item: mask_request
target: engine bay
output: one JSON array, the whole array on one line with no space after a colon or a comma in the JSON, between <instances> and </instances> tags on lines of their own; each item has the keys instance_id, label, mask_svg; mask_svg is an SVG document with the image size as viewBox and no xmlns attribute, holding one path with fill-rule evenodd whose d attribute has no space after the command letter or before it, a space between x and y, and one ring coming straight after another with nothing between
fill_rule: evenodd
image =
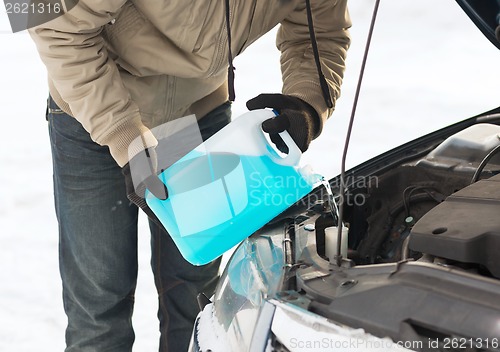
<instances>
[{"instance_id":1,"label":"engine bay","mask_svg":"<svg viewBox=\"0 0 500 352\"><path fill-rule=\"evenodd\" d=\"M354 180L346 198L346 221L349 227L349 257L357 264L387 263L410 259L417 260L423 258L428 261L431 256L448 263L470 269L488 276L500 277L500 259L496 260L496 252L500 247L500 175L500 152L493 154L481 173L482 180L476 182L476 171L487 155L500 145L500 125L483 123L472 126L449 137L430 152L422 157L402 164L378 176L369 176L368 181Z\"/></svg>"},{"instance_id":2,"label":"engine bay","mask_svg":"<svg viewBox=\"0 0 500 352\"><path fill-rule=\"evenodd\" d=\"M302 306L333 321L366 331L380 337L389 337L395 341L417 341L423 345L412 349L426 351L457 350L446 346L446 342L454 338L499 339L500 332L500 255L500 127L498 121L474 124L453 132L434 142L410 145L384 159L362 165L347 174L347 191L342 203L344 207L344 224L348 229L348 253L340 264L325 254L325 229L335 225L336 220L325 197L310 206L306 212L295 218L291 236L295 245L292 264L285 282L285 288L297 294L291 298L300 301ZM468 351L499 351L499 344L489 345L468 344ZM339 191L337 178L330 181L334 193ZM434 339L437 345L430 349L428 342Z\"/></svg>"}]
</instances>

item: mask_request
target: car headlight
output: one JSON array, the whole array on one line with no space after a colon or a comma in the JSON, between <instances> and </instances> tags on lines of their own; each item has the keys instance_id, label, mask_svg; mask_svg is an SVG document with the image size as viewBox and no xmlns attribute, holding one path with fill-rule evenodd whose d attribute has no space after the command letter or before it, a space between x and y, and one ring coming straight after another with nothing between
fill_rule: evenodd
<instances>
[{"instance_id":1,"label":"car headlight","mask_svg":"<svg viewBox=\"0 0 500 352\"><path fill-rule=\"evenodd\" d=\"M199 319L197 342L202 351L210 350L217 351L250 351L256 328L263 327L258 322L266 313L265 304L266 298L275 295L277 291L281 290L285 264L283 252L283 227L281 226L275 231L269 231L264 234L246 239L234 252L220 279L214 295L213 304L206 307ZM266 337L269 331L272 315L267 318ZM207 336L205 332L210 330L210 334L218 336Z\"/></svg>"}]
</instances>

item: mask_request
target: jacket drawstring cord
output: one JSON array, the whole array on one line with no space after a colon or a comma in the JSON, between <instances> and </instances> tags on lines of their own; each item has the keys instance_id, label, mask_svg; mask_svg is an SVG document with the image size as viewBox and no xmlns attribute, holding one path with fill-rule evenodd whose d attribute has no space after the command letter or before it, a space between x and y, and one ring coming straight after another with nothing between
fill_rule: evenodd
<instances>
[{"instance_id":1,"label":"jacket drawstring cord","mask_svg":"<svg viewBox=\"0 0 500 352\"><path fill-rule=\"evenodd\" d=\"M316 38L314 28L312 13L310 2L310 0L305 0L306 4L308 25L311 43L312 44L313 52L319 79L320 84L324 100L328 108L333 108L333 104L329 88L322 70L321 65L319 52Z\"/></svg>"},{"instance_id":2,"label":"jacket drawstring cord","mask_svg":"<svg viewBox=\"0 0 500 352\"><path fill-rule=\"evenodd\" d=\"M231 40L230 17L230 13L229 0L225 0L226 24L227 33L228 53L228 60L229 64L228 71L228 84L229 100L234 102L235 98L235 93L234 84L235 76L234 72L235 68L233 64L233 58L231 46Z\"/></svg>"}]
</instances>

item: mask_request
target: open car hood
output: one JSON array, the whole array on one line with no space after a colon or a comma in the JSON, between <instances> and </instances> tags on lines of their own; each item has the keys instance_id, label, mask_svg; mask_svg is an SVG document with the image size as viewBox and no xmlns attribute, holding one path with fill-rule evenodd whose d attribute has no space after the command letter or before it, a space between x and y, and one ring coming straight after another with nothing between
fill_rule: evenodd
<instances>
[{"instance_id":1,"label":"open car hood","mask_svg":"<svg viewBox=\"0 0 500 352\"><path fill-rule=\"evenodd\" d=\"M500 49L500 0L456 0L457 2L466 13L481 31L496 47Z\"/></svg>"}]
</instances>

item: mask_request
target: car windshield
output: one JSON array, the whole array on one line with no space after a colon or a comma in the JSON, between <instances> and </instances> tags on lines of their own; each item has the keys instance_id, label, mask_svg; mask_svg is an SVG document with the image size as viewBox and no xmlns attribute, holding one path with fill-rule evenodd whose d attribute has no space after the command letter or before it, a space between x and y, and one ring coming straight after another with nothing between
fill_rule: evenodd
<instances>
[{"instance_id":1,"label":"car windshield","mask_svg":"<svg viewBox=\"0 0 500 352\"><path fill-rule=\"evenodd\" d=\"M383 0L380 5L359 102L347 162L349 168L392 148L433 131L500 106L498 87L500 76L500 53L486 38L454 1L413 0ZM337 104L336 110L326 125L321 136L311 144L309 151L303 156L303 161L312 165L316 171L330 178L339 173L341 157L365 44L374 4L373 0L348 1L353 24L351 29L352 45L348 53L347 68L342 89L342 95ZM281 78L277 64L279 57L277 50L268 50L274 43L273 33L247 50L237 62L237 91L241 100L235 104L235 116L239 115L240 106L247 96L251 98L262 91L270 92L281 91ZM263 68L255 72L256 65Z\"/></svg>"}]
</instances>

